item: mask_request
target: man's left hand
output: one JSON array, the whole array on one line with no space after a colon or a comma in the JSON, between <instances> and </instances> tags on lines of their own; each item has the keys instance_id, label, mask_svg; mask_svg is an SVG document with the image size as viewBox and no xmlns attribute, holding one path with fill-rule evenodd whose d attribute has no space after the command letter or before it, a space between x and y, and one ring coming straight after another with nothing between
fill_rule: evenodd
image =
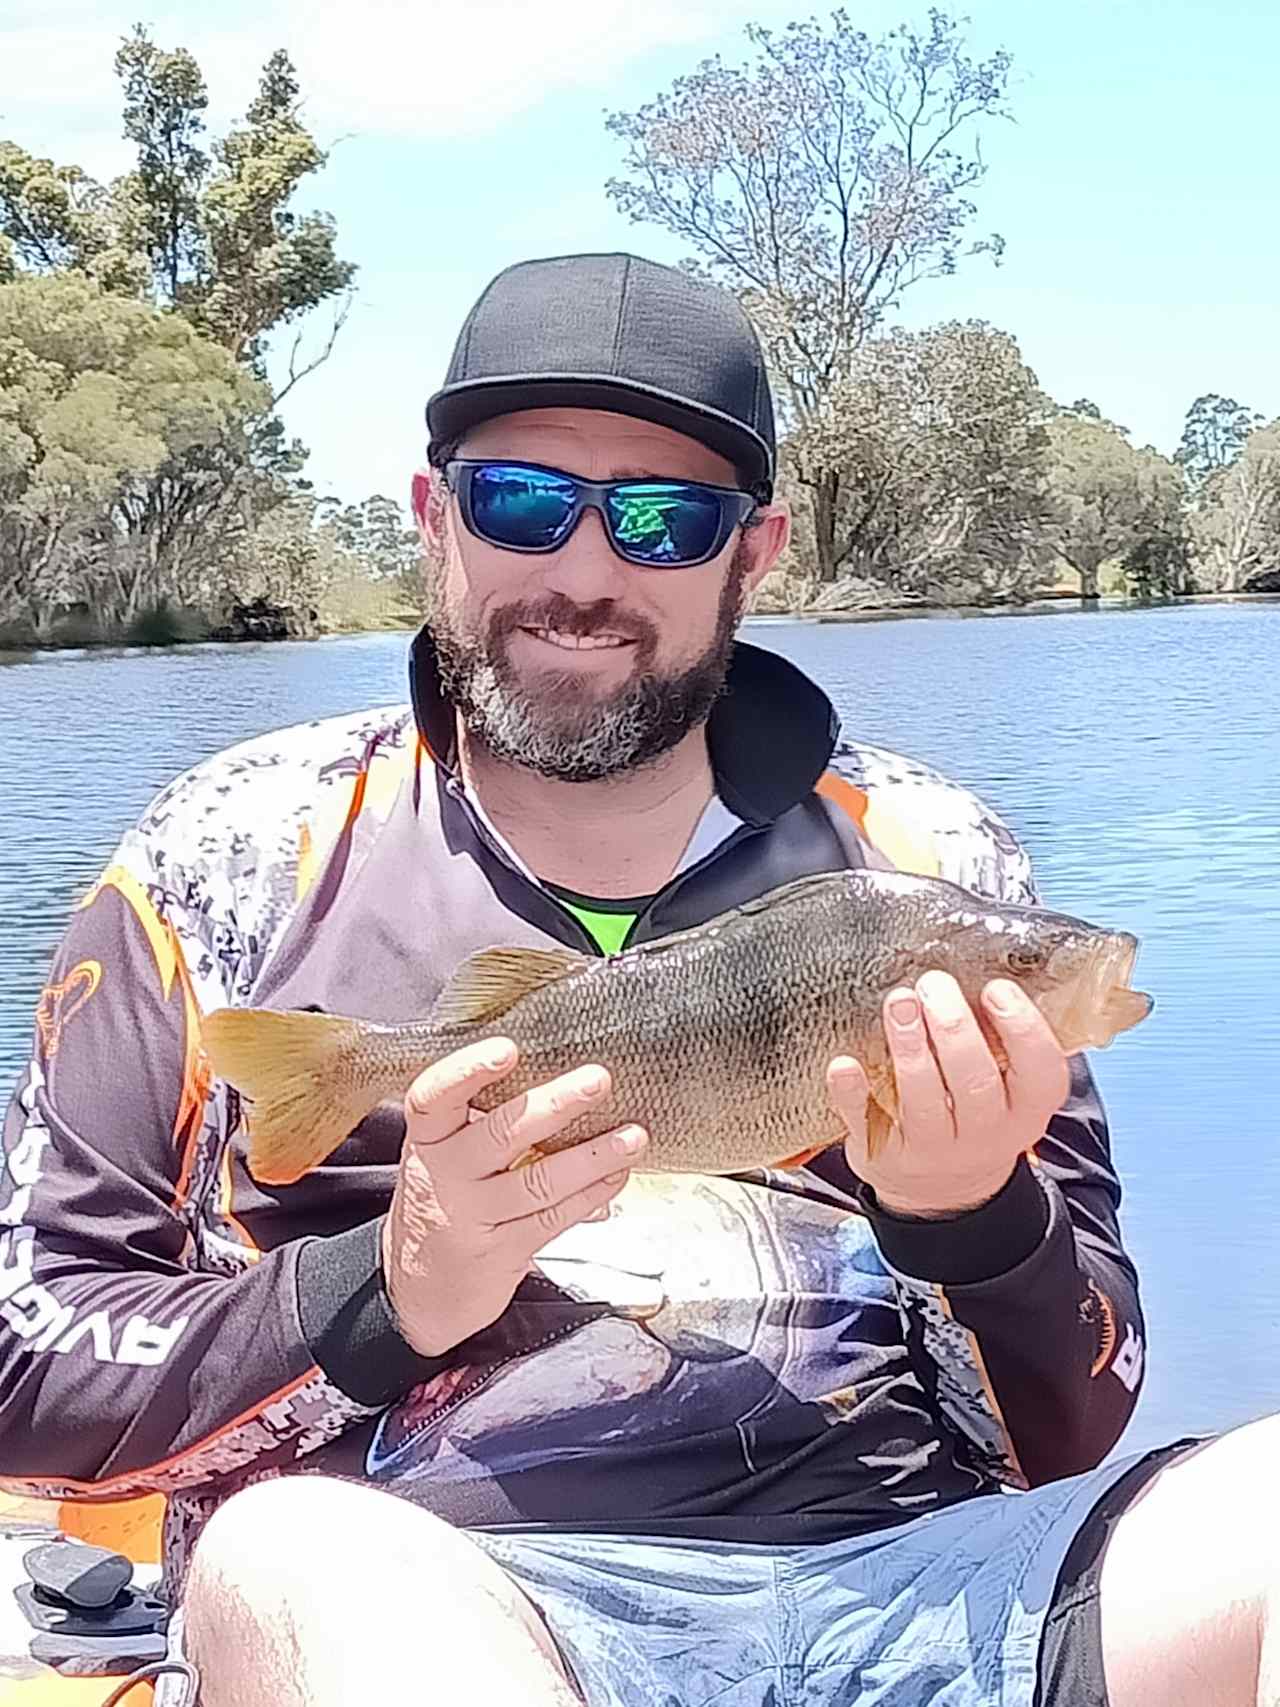
<instances>
[{"instance_id":1,"label":"man's left hand","mask_svg":"<svg viewBox=\"0 0 1280 1707\"><path fill-rule=\"evenodd\" d=\"M884 1018L900 1105L899 1122L874 1159L867 1155L868 1081L859 1063L844 1055L830 1063L827 1092L847 1129L845 1152L852 1171L874 1189L879 1203L892 1214L923 1217L951 1216L977 1207L994 1197L1008 1181L1020 1157L1037 1143L1069 1093L1069 1064L1045 1018L1016 984L1002 979L987 985L980 1000L1004 1046L1008 1066L1001 1072L973 1011L954 978L938 970L924 975L913 988L896 989L885 999Z\"/></svg>"}]
</instances>

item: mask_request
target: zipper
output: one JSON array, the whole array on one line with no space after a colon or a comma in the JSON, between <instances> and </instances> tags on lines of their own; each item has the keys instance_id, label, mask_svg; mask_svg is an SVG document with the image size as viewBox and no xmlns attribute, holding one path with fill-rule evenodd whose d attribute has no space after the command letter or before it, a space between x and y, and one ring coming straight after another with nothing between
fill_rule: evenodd
<instances>
[{"instance_id":1,"label":"zipper","mask_svg":"<svg viewBox=\"0 0 1280 1707\"><path fill-rule=\"evenodd\" d=\"M637 917L624 943L624 949L634 945L643 926L660 903L675 895L690 881L699 876L723 855L749 838L762 834L765 826L742 823L731 834L691 866L678 873L652 897L647 907Z\"/></svg>"},{"instance_id":2,"label":"zipper","mask_svg":"<svg viewBox=\"0 0 1280 1707\"><path fill-rule=\"evenodd\" d=\"M564 945L574 946L596 958L603 958L601 949L578 919L554 895L532 879L514 862L475 812L460 780L451 773L445 779L445 791L465 813L471 828L490 856L497 860L527 888L551 906L576 941Z\"/></svg>"}]
</instances>

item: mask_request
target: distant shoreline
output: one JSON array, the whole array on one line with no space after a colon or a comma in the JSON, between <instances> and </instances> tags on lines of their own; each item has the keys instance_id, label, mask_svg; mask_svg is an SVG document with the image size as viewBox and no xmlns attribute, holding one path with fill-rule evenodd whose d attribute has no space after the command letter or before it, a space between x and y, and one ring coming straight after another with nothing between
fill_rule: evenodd
<instances>
[{"instance_id":1,"label":"distant shoreline","mask_svg":"<svg viewBox=\"0 0 1280 1707\"><path fill-rule=\"evenodd\" d=\"M1241 604L1280 605L1280 593L1210 593L1143 602L1107 595L1091 605L1074 595L1032 600L1025 604L876 606L844 611L753 612L745 619L747 623L776 624L846 625L917 620L964 620L1076 614L1133 614L1206 605ZM0 644L0 662L28 660L40 657L111 654L129 655L161 651L184 651L207 646L226 648L253 645L312 644L383 634L416 632L416 624L401 624L378 628L362 627L330 631L310 638L224 640L196 639L160 645L142 644L121 639L50 639L38 644Z\"/></svg>"},{"instance_id":2,"label":"distant shoreline","mask_svg":"<svg viewBox=\"0 0 1280 1707\"><path fill-rule=\"evenodd\" d=\"M362 625L330 630L311 636L215 638L205 634L194 635L188 639L142 642L122 636L95 636L91 638L75 633L64 638L54 635L37 642L21 642L0 635L0 660L78 654L130 654L163 651L186 651L194 648L215 646L225 648L254 645L311 644L328 640L354 638L362 634L401 633L414 634L419 625L416 621L376 627Z\"/></svg>"},{"instance_id":3,"label":"distant shoreline","mask_svg":"<svg viewBox=\"0 0 1280 1707\"><path fill-rule=\"evenodd\" d=\"M1280 593L1205 593L1143 602L1110 594L1091 604L1075 595L1033 599L1024 604L872 606L844 611L755 612L748 615L746 621L772 623L796 622L820 625L895 621L1037 616L1061 614L1125 614L1218 604L1280 604Z\"/></svg>"}]
</instances>

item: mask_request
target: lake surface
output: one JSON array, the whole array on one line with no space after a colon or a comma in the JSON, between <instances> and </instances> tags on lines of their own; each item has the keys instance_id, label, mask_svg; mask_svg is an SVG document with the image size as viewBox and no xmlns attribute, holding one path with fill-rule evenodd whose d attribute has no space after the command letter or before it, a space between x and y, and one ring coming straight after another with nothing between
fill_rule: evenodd
<instances>
[{"instance_id":1,"label":"lake surface","mask_svg":"<svg viewBox=\"0 0 1280 1707\"><path fill-rule=\"evenodd\" d=\"M832 626L760 621L747 633L802 665L832 694L850 730L943 768L984 794L1028 842L1047 903L1140 934L1139 983L1158 998L1153 1020L1094 1058L1125 1189L1124 1226L1143 1278L1151 1345L1147 1386L1124 1446L1140 1448L1180 1433L1218 1429L1280 1407L1280 803L1280 606L1242 605L1135 612ZM6 1097L26 1051L31 1011L70 904L93 881L122 830L173 775L227 744L279 725L405 699L406 636L379 635L319 643L123 654L50 655L0 662L0 752L9 801L0 842L0 1092Z\"/></svg>"}]
</instances>

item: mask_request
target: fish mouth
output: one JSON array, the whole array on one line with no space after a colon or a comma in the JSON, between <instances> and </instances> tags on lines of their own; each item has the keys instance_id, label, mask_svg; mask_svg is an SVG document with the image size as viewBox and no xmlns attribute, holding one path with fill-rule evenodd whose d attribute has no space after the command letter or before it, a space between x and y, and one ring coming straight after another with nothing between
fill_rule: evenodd
<instances>
[{"instance_id":1,"label":"fish mouth","mask_svg":"<svg viewBox=\"0 0 1280 1707\"><path fill-rule=\"evenodd\" d=\"M1148 1017L1154 1008L1154 998L1131 987L1139 945L1137 938L1126 932L1114 932L1100 945L1076 1007L1076 1017L1083 1047L1106 1047L1119 1033L1132 1029Z\"/></svg>"}]
</instances>

